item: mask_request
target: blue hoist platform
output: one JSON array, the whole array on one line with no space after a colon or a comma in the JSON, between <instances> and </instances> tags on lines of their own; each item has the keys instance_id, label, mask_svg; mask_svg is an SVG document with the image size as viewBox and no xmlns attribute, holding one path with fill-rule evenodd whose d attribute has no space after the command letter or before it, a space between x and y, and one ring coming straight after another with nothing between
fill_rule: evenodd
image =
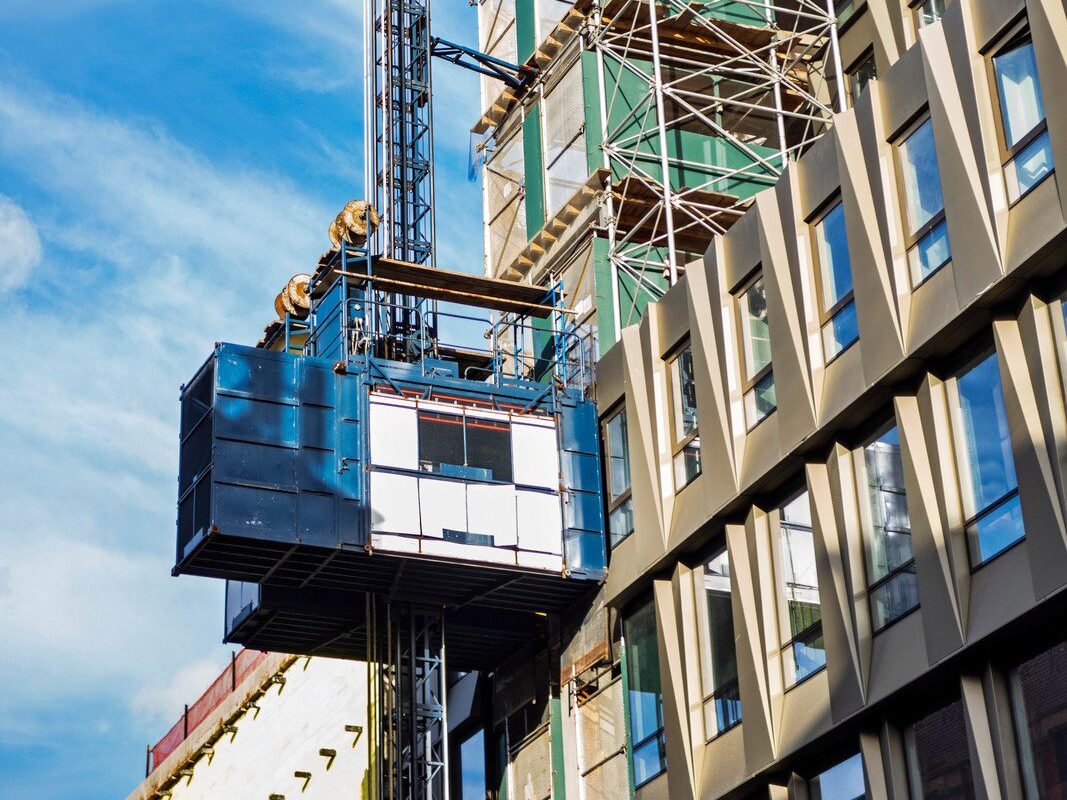
<instances>
[{"instance_id":1,"label":"blue hoist platform","mask_svg":"<svg viewBox=\"0 0 1067 800\"><path fill-rule=\"evenodd\" d=\"M515 651L540 639L604 578L606 559L597 413L589 394L593 366L582 361L592 349L570 322L561 286L534 287L435 268L431 58L436 57L523 88L538 74L532 65L514 65L431 35L428 0L364 0L365 187L381 221L366 241L346 237L321 259L307 287L308 314L284 313L257 348L221 343L182 390L176 573L226 579L225 640L263 650L364 659L376 665L373 796L395 800L440 800L448 796L447 674L492 669ZM447 331L482 325L485 347L448 339ZM445 304L482 310L474 320L438 310Z\"/></svg>"}]
</instances>

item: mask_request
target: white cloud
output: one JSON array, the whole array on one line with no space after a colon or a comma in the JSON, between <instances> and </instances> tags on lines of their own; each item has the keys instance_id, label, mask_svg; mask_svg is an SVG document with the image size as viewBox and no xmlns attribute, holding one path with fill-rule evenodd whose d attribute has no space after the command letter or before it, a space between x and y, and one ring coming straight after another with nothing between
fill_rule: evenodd
<instances>
[{"instance_id":1,"label":"white cloud","mask_svg":"<svg viewBox=\"0 0 1067 800\"><path fill-rule=\"evenodd\" d=\"M22 286L29 277L33 269L40 264L42 248L37 229L23 208L10 198L0 194L0 295Z\"/></svg>"},{"instance_id":2,"label":"white cloud","mask_svg":"<svg viewBox=\"0 0 1067 800\"><path fill-rule=\"evenodd\" d=\"M90 696L107 712L108 725L128 714L147 719L156 703L159 716L145 722L144 739L161 735L169 719L204 688L199 679L226 662L221 640L222 586L216 581L172 577L176 491L178 385L192 374L216 340L253 341L272 314L272 297L291 274L308 269L325 245L330 209L283 178L244 165L215 163L147 120L110 118L44 87L5 75L0 78L0 162L29 188L26 201L46 244L30 300L9 312L9 323L18 329L23 347L0 350L0 451L8 455L0 463L0 680L20 690L0 695L0 738L52 736L35 715Z\"/></svg>"}]
</instances>

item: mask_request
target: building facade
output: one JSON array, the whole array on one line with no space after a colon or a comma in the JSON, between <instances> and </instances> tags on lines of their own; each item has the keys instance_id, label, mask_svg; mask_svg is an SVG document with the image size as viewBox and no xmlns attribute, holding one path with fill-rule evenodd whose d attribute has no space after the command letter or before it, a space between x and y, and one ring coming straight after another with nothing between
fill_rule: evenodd
<instances>
[{"instance_id":1,"label":"building facade","mask_svg":"<svg viewBox=\"0 0 1067 800\"><path fill-rule=\"evenodd\" d=\"M1067 156L1067 118L1053 101L1067 76L1067 13L1059 0L859 0L837 4L841 96L828 95L848 106L819 137L790 152L771 189L746 194L736 219L707 235L703 259L680 247L685 269L661 271L658 298L624 318L617 343L602 314L596 394L601 420L611 548L607 580L591 611L559 639L559 719L543 729L560 740L555 786L531 794L514 778L514 740L500 797L618 797L625 790L640 798L1059 798L1067 793L1067 635L1064 588L1067 583L1067 336L1063 304L1067 195L1054 170ZM519 247L511 265L497 265L494 160L509 157L500 145L487 165L489 271L530 279ZM531 206L531 141L522 129L524 180L515 196ZM577 215L586 237L608 236L603 217ZM526 214L527 255L556 245L538 239ZM598 35L567 11L562 16L587 43ZM621 289L594 291L595 304L619 306ZM646 98L671 97L669 76L662 73ZM679 9L663 2L660 21Z\"/></svg>"},{"instance_id":2,"label":"building facade","mask_svg":"<svg viewBox=\"0 0 1067 800\"><path fill-rule=\"evenodd\" d=\"M187 707L183 719L148 753L150 774L127 800L216 800L224 798L355 800L369 796L368 666L357 662L245 651L240 652L231 669L225 670L197 703Z\"/></svg>"}]
</instances>

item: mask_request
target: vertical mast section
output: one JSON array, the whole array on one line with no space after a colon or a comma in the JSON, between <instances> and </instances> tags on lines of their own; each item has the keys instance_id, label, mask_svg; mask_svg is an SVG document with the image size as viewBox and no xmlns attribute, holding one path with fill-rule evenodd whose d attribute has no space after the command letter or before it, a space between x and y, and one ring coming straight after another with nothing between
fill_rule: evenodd
<instances>
[{"instance_id":1,"label":"vertical mast section","mask_svg":"<svg viewBox=\"0 0 1067 800\"><path fill-rule=\"evenodd\" d=\"M364 0L364 86L365 176L366 190L381 214L382 223L375 241L376 252L418 264L434 264L433 159L430 58L431 57L429 0Z\"/></svg>"}]
</instances>

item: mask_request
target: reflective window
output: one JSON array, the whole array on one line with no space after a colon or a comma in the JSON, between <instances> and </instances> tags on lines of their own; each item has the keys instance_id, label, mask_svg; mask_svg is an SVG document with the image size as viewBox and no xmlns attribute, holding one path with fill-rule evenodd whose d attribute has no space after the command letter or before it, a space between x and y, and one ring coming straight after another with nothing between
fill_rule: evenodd
<instances>
[{"instance_id":1,"label":"reflective window","mask_svg":"<svg viewBox=\"0 0 1067 800\"><path fill-rule=\"evenodd\" d=\"M811 800L863 800L866 796L865 782L862 757L859 753L825 771L810 781L811 795Z\"/></svg>"},{"instance_id":2,"label":"reflective window","mask_svg":"<svg viewBox=\"0 0 1067 800\"><path fill-rule=\"evenodd\" d=\"M700 474L701 464L695 380L691 347L687 346L671 360L669 366L669 376L672 396L671 417L673 437L675 486L678 491Z\"/></svg>"},{"instance_id":3,"label":"reflective window","mask_svg":"<svg viewBox=\"0 0 1067 800\"><path fill-rule=\"evenodd\" d=\"M484 480L508 483L512 482L511 430L508 422L434 412L420 411L418 415L419 455L420 470L471 480Z\"/></svg>"},{"instance_id":4,"label":"reflective window","mask_svg":"<svg viewBox=\"0 0 1067 800\"><path fill-rule=\"evenodd\" d=\"M1028 800L1042 800L1067 797L1067 643L1062 643L1014 669L1010 675L1013 711L1015 715L1024 783Z\"/></svg>"},{"instance_id":5,"label":"reflective window","mask_svg":"<svg viewBox=\"0 0 1067 800\"><path fill-rule=\"evenodd\" d=\"M767 305L764 281L762 275L758 275L736 296L742 353L742 371L746 420L750 428L776 409L777 403L772 368Z\"/></svg>"},{"instance_id":6,"label":"reflective window","mask_svg":"<svg viewBox=\"0 0 1067 800\"><path fill-rule=\"evenodd\" d=\"M630 723L630 747L634 784L640 786L666 770L666 755L656 620L654 603L651 598L625 619L624 623L627 693Z\"/></svg>"},{"instance_id":7,"label":"reflective window","mask_svg":"<svg viewBox=\"0 0 1067 800\"><path fill-rule=\"evenodd\" d=\"M784 658L787 686L804 679L825 666L825 651L821 621L821 611L814 542L808 493L804 490L779 508L780 527L777 570L782 596L779 606L782 638L788 640L784 646L788 656Z\"/></svg>"},{"instance_id":8,"label":"reflective window","mask_svg":"<svg viewBox=\"0 0 1067 800\"><path fill-rule=\"evenodd\" d=\"M709 736L726 731L741 721L741 707L738 678L730 583L730 570L727 550L723 548L705 564L705 589L708 612L708 643L710 654L708 665L710 672L705 678L705 695L704 702L705 726Z\"/></svg>"},{"instance_id":9,"label":"reflective window","mask_svg":"<svg viewBox=\"0 0 1067 800\"><path fill-rule=\"evenodd\" d=\"M909 250L908 254L913 283L919 283L950 260L950 250L947 229L944 219L944 205L931 119L927 118L899 146L898 151L901 165L906 217L906 230Z\"/></svg>"},{"instance_id":10,"label":"reflective window","mask_svg":"<svg viewBox=\"0 0 1067 800\"><path fill-rule=\"evenodd\" d=\"M919 27L924 27L932 24L940 20L943 15L946 3L946 0L922 0L915 8L916 20Z\"/></svg>"},{"instance_id":11,"label":"reflective window","mask_svg":"<svg viewBox=\"0 0 1067 800\"><path fill-rule=\"evenodd\" d=\"M859 7L862 0L834 0L834 9L839 27L843 25L854 16Z\"/></svg>"},{"instance_id":12,"label":"reflective window","mask_svg":"<svg viewBox=\"0 0 1067 800\"><path fill-rule=\"evenodd\" d=\"M873 51L866 54L847 71L847 80L851 104L855 105L870 82L877 78L876 62Z\"/></svg>"},{"instance_id":13,"label":"reflective window","mask_svg":"<svg viewBox=\"0 0 1067 800\"><path fill-rule=\"evenodd\" d=\"M608 499L609 543L613 547L633 531L633 517L629 455L628 446L626 412L622 409L616 413L604 424L603 433L606 468L606 478Z\"/></svg>"},{"instance_id":14,"label":"reflective window","mask_svg":"<svg viewBox=\"0 0 1067 800\"><path fill-rule=\"evenodd\" d=\"M1045 117L1045 111L1033 45L1029 31L1025 31L1014 39L994 56L992 60L1001 110L1002 130L1007 151L1006 175L1010 202L1014 202L1052 172L1053 160Z\"/></svg>"},{"instance_id":15,"label":"reflective window","mask_svg":"<svg viewBox=\"0 0 1067 800\"><path fill-rule=\"evenodd\" d=\"M929 715L908 728L905 733L909 778L913 798L925 800L975 800L975 796L962 702L957 701Z\"/></svg>"},{"instance_id":16,"label":"reflective window","mask_svg":"<svg viewBox=\"0 0 1067 800\"><path fill-rule=\"evenodd\" d=\"M460 800L485 800L487 784L486 773L484 732L479 729L460 744L459 753L460 781Z\"/></svg>"},{"instance_id":17,"label":"reflective window","mask_svg":"<svg viewBox=\"0 0 1067 800\"><path fill-rule=\"evenodd\" d=\"M838 201L814 227L818 251L822 329L824 346L827 359L832 358L857 340L859 335L853 293L853 287L843 204Z\"/></svg>"},{"instance_id":18,"label":"reflective window","mask_svg":"<svg viewBox=\"0 0 1067 800\"><path fill-rule=\"evenodd\" d=\"M878 434L863 447L863 462L859 465L862 487L868 500L864 540L865 544L869 602L876 631L918 606L919 602L907 500L904 488L904 480L898 430L891 425Z\"/></svg>"},{"instance_id":19,"label":"reflective window","mask_svg":"<svg viewBox=\"0 0 1067 800\"><path fill-rule=\"evenodd\" d=\"M957 386L962 443L960 467L967 520L966 524L972 564L979 565L1024 537L1024 533L1010 435L996 354L990 354L957 378Z\"/></svg>"}]
</instances>

